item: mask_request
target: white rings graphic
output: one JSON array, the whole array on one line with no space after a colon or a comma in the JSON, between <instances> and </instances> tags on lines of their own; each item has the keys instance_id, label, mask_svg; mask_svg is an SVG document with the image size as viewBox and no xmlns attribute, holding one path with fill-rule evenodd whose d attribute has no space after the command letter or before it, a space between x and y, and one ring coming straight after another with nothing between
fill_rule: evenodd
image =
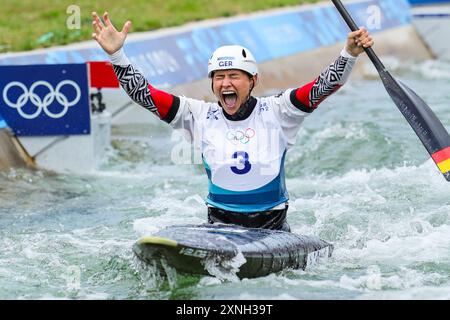
<instances>
[{"instance_id":1,"label":"white rings graphic","mask_svg":"<svg viewBox=\"0 0 450 320\"><path fill-rule=\"evenodd\" d=\"M55 88L48 82L41 80L32 84L29 90L27 88L23 83L16 81L11 82L7 85L5 87L3 91L3 101L10 107L16 109L21 117L29 120L37 118L43 112L51 118L56 119L63 117L68 111L70 107L76 105L79 101L81 97L81 91L77 83L71 80L63 80ZM76 92L76 98L69 102L68 98L60 91L63 86L72 86ZM11 101L8 96L8 92L12 87L17 87L24 92L19 96L15 102ZM50 111L48 107L56 100L62 106L62 110L57 113ZM42 98L37 94L35 92L36 88L40 86L47 88L49 92ZM23 110L23 108L27 103L29 99L36 109L33 113L28 113Z\"/></svg>"}]
</instances>

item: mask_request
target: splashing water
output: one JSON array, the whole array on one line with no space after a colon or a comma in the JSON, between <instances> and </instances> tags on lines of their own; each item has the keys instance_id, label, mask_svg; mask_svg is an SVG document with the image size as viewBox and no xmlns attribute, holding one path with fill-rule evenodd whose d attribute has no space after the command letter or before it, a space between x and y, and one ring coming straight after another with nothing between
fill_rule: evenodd
<instances>
[{"instance_id":1,"label":"splashing water","mask_svg":"<svg viewBox=\"0 0 450 320\"><path fill-rule=\"evenodd\" d=\"M239 272L239 268L246 262L246 260L241 251L237 251L237 255L230 259L226 258L216 255L206 258L203 263L206 270L213 276L222 281L226 281L237 282L239 281L237 274Z\"/></svg>"},{"instance_id":2,"label":"splashing water","mask_svg":"<svg viewBox=\"0 0 450 320\"><path fill-rule=\"evenodd\" d=\"M88 175L58 175L46 172L15 169L0 173L0 244L2 251L0 258L0 299L438 299L450 299L450 186L441 175L414 133L390 99L379 80L370 78L365 80L351 79L349 83L322 104L305 122L298 135L297 143L286 155L286 181L290 196L288 220L294 233L319 236L334 245L333 255L325 261L312 265L305 270L288 270L260 278L238 280L233 276L244 260L239 255L230 261L212 261L206 265L219 278L182 275L167 269L168 276L163 277L150 265L137 265L131 246L139 237L156 232L169 225L182 224L199 224L206 221L206 210L203 200L207 193L207 177L198 165L174 165L170 159L170 129L149 115L148 125L116 128L112 146L100 170ZM440 61L415 64L402 63L395 69L401 79L418 93L433 109L446 128L450 130L450 79L447 75L450 64Z\"/></svg>"}]
</instances>

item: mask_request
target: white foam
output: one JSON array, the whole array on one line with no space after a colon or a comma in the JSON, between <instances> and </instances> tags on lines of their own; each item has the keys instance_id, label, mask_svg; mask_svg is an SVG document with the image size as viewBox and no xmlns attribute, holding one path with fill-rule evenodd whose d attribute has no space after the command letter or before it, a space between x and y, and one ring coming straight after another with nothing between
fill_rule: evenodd
<instances>
[{"instance_id":1,"label":"white foam","mask_svg":"<svg viewBox=\"0 0 450 320\"><path fill-rule=\"evenodd\" d=\"M404 289L400 291L396 290L389 290L378 292L368 292L364 293L358 297L358 299L365 300L375 299L380 300L450 300L450 286L442 286L438 287L426 286L419 286L421 287L416 287Z\"/></svg>"},{"instance_id":2,"label":"white foam","mask_svg":"<svg viewBox=\"0 0 450 320\"><path fill-rule=\"evenodd\" d=\"M224 242L228 242L232 246L236 247L236 255L231 258L227 258L217 255L211 256L201 262L204 266L206 271L217 278L223 281L228 281L235 282L239 281L237 274L241 266L246 263L246 259L242 253L236 245L231 241L227 237L218 235L217 238Z\"/></svg>"},{"instance_id":3,"label":"white foam","mask_svg":"<svg viewBox=\"0 0 450 320\"><path fill-rule=\"evenodd\" d=\"M182 190L168 186L162 190L158 191L154 198L150 202L146 204L146 209L150 212L158 212L158 215L144 218L136 219L133 223L133 229L140 235L147 235L155 233L160 230L172 225L181 224L203 224L206 220L206 209L204 203L204 201L200 195L196 194L189 196L182 200L177 199L173 194L183 192Z\"/></svg>"},{"instance_id":4,"label":"white foam","mask_svg":"<svg viewBox=\"0 0 450 320\"><path fill-rule=\"evenodd\" d=\"M425 79L436 80L450 80L450 63L440 60L427 60L422 62L413 64L409 66L409 69L415 72L418 72L421 77Z\"/></svg>"},{"instance_id":5,"label":"white foam","mask_svg":"<svg viewBox=\"0 0 450 320\"><path fill-rule=\"evenodd\" d=\"M240 294L236 297L236 300L298 300L298 299L288 293L284 293L277 295L273 296L271 293L270 295L261 293L258 294L245 292ZM271 303L267 303L268 306Z\"/></svg>"},{"instance_id":6,"label":"white foam","mask_svg":"<svg viewBox=\"0 0 450 320\"><path fill-rule=\"evenodd\" d=\"M359 295L359 299L367 299L385 297L389 296L394 299L402 299L412 297L406 292L416 293L432 283L439 287L442 282L447 280L445 276L435 273L424 274L404 267L400 269L400 271L393 275L389 275L380 271L379 265L372 265L367 268L365 273L359 276L355 277L344 275L339 279L339 285L342 289L359 291L363 294ZM423 296L427 296L425 293Z\"/></svg>"}]
</instances>

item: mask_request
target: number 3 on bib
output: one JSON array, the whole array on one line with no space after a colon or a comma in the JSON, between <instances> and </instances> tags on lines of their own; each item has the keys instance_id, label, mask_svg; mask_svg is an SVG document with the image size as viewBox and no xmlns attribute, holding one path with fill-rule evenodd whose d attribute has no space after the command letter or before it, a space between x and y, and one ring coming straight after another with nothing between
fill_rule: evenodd
<instances>
[{"instance_id":1,"label":"number 3 on bib","mask_svg":"<svg viewBox=\"0 0 450 320\"><path fill-rule=\"evenodd\" d=\"M240 164L239 168L236 166L232 166L231 169L233 173L241 175L248 173L251 169L251 164L249 161L249 156L247 152L241 151L236 151L232 156L233 159L239 159Z\"/></svg>"}]
</instances>

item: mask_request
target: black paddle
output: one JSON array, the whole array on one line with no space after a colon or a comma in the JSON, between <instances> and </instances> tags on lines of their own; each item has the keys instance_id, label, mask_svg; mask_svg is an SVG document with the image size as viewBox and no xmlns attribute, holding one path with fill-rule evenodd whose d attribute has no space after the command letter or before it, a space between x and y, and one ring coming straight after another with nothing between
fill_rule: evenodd
<instances>
[{"instance_id":1,"label":"black paddle","mask_svg":"<svg viewBox=\"0 0 450 320\"><path fill-rule=\"evenodd\" d=\"M387 70L375 53L372 48L364 48L365 51L377 70L385 88L392 99L415 132L435 162L447 181L450 181L450 136L442 124L428 105L411 89L401 82L396 80ZM340 0L331 0L345 21L352 31L356 31L359 29L346 9L343 5Z\"/></svg>"}]
</instances>

